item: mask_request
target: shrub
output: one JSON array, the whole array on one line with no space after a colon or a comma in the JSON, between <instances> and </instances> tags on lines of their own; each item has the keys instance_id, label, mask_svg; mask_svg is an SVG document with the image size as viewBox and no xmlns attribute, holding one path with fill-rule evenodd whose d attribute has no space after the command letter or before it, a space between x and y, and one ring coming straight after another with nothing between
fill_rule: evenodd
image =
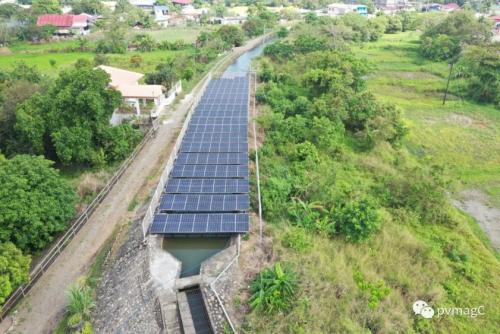
<instances>
[{"instance_id":1,"label":"shrub","mask_svg":"<svg viewBox=\"0 0 500 334\"><path fill-rule=\"evenodd\" d=\"M380 227L380 217L371 200L367 199L348 201L335 208L333 211L333 218L337 227L337 231L349 241L358 242L369 239Z\"/></svg>"},{"instance_id":2,"label":"shrub","mask_svg":"<svg viewBox=\"0 0 500 334\"><path fill-rule=\"evenodd\" d=\"M281 263L277 262L273 267L264 269L251 284L250 287L251 296L249 301L252 309L271 314L277 312L283 312L289 310L293 302L297 287L297 283L296 274L286 265L282 267Z\"/></svg>"},{"instance_id":3,"label":"shrub","mask_svg":"<svg viewBox=\"0 0 500 334\"><path fill-rule=\"evenodd\" d=\"M5 299L20 285L28 281L31 258L28 256L24 256L22 253L13 243L8 242L6 243L0 243L0 306L4 303Z\"/></svg>"},{"instance_id":4,"label":"shrub","mask_svg":"<svg viewBox=\"0 0 500 334\"><path fill-rule=\"evenodd\" d=\"M283 246L294 250L300 252L304 252L311 248L312 244L312 239L308 233L304 229L297 227L291 227L285 234L282 241Z\"/></svg>"},{"instance_id":5,"label":"shrub","mask_svg":"<svg viewBox=\"0 0 500 334\"><path fill-rule=\"evenodd\" d=\"M380 280L375 283L368 282L360 271L356 271L353 275L353 279L360 290L368 295L368 305L370 309L375 309L382 300L392 292L390 288L386 286L384 281Z\"/></svg>"},{"instance_id":6,"label":"shrub","mask_svg":"<svg viewBox=\"0 0 500 334\"><path fill-rule=\"evenodd\" d=\"M79 285L78 284L70 287L68 294L69 302L68 307L68 311L70 315L80 315L84 319L90 319L91 311L95 305L92 295L91 291L88 287Z\"/></svg>"},{"instance_id":7,"label":"shrub","mask_svg":"<svg viewBox=\"0 0 500 334\"><path fill-rule=\"evenodd\" d=\"M231 46L235 46L237 47L242 45L244 40L244 36L242 30L238 26L226 25L221 27L220 27L217 33L224 42Z\"/></svg>"}]
</instances>

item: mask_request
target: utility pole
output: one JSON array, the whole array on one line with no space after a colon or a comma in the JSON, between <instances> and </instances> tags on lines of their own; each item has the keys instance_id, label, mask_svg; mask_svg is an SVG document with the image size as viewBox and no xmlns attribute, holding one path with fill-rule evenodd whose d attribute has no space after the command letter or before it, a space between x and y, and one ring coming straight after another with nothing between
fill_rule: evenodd
<instances>
[{"instance_id":1,"label":"utility pole","mask_svg":"<svg viewBox=\"0 0 500 334\"><path fill-rule=\"evenodd\" d=\"M445 91L442 104L445 105L449 88L450 80L451 82L451 77L453 69L453 68L455 61L452 61L450 64L450 69L449 74Z\"/></svg>"}]
</instances>

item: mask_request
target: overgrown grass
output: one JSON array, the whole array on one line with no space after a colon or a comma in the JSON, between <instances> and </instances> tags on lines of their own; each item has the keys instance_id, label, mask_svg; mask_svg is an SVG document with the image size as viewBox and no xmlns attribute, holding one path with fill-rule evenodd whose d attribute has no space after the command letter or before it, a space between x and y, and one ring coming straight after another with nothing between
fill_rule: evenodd
<instances>
[{"instance_id":1,"label":"overgrown grass","mask_svg":"<svg viewBox=\"0 0 500 334\"><path fill-rule=\"evenodd\" d=\"M251 311L242 328L245 333L496 333L500 310L496 304L500 282L500 264L498 258L475 221L455 209L443 206L438 208L449 213L449 220L438 223L422 217L422 213L400 207L385 207L380 210L382 223L380 231L363 243L350 243L339 237L303 231L293 233L292 220L285 215L268 218L267 233L272 236L273 255L280 261L289 263L299 276L300 284L293 306L289 311L271 315ZM427 165L436 162L447 165L457 188L477 187L491 194L498 192L500 173L500 113L491 106L474 104L455 96L458 87L453 84L451 101L442 107L441 100L446 82L447 64L426 62L418 57L416 32L384 36L381 41L356 47L356 53L366 57L378 66L368 79L369 88L381 100L395 104L402 109L411 132L397 152L388 145L378 145L371 150L359 151L351 144L342 152L343 158L330 165L320 165L323 175L314 175L314 194L329 194L332 198L339 189L350 189L362 193L369 193L378 188L377 181L383 174L398 179L402 172L397 165L406 163ZM425 319L413 315L412 304L417 300L425 300L436 310L441 307L470 308L484 306L485 315L473 318L465 316L444 316ZM286 167L286 149L273 153L272 143L265 143L261 151L261 180L265 181ZM265 192L276 189L272 203L278 203L281 184L276 180L272 187L264 182L263 199L270 198ZM278 132L294 131L287 129L273 128L267 140ZM423 198L432 198L430 193L421 187L419 191ZM289 66L289 73L296 74L301 72ZM410 173L405 178L415 176L413 182L418 183L417 176ZM366 282L370 290L360 288Z\"/></svg>"},{"instance_id":2,"label":"overgrown grass","mask_svg":"<svg viewBox=\"0 0 500 334\"><path fill-rule=\"evenodd\" d=\"M368 80L369 89L381 100L395 104L401 108L410 128L410 134L407 138L406 145L414 153L447 166L451 175L456 182L457 190L465 188L478 188L489 194L494 204L500 205L500 112L491 105L482 105L465 100L460 96L457 82L452 81L450 100L443 106L442 101L449 69L445 62L433 62L421 59L418 54L418 32L406 32L392 35L385 35L377 42L364 44L356 48L356 53L367 58L377 67Z\"/></svg>"}]
</instances>

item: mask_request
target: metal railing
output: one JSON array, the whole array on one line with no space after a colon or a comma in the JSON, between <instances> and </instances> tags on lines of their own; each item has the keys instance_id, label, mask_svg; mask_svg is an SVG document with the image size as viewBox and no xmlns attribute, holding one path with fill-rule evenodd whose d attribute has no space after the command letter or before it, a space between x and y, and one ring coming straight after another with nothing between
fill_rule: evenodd
<instances>
[{"instance_id":1,"label":"metal railing","mask_svg":"<svg viewBox=\"0 0 500 334\"><path fill-rule=\"evenodd\" d=\"M73 221L67 231L57 239L50 249L36 265L31 269L28 283L23 284L16 289L7 299L1 308L0 316L0 320L4 320L9 312L17 303L21 298L25 296L28 292L43 275L50 266L57 258L69 243L76 235L79 230L86 224L91 216L125 171L130 165L153 135L157 127L157 121L154 121L152 126L146 133L143 139L126 160L122 163L120 167L109 180L104 187L81 214Z\"/></svg>"}]
</instances>

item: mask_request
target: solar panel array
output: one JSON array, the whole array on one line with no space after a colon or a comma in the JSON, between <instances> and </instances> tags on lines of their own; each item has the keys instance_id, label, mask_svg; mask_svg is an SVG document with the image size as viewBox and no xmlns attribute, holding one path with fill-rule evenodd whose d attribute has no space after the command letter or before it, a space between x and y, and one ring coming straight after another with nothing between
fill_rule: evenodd
<instances>
[{"instance_id":1,"label":"solar panel array","mask_svg":"<svg viewBox=\"0 0 500 334\"><path fill-rule=\"evenodd\" d=\"M214 79L210 82L192 116L164 190L150 232L157 234L224 234L249 232L249 185L247 128L248 118L248 98L249 82L248 77Z\"/></svg>"}]
</instances>

